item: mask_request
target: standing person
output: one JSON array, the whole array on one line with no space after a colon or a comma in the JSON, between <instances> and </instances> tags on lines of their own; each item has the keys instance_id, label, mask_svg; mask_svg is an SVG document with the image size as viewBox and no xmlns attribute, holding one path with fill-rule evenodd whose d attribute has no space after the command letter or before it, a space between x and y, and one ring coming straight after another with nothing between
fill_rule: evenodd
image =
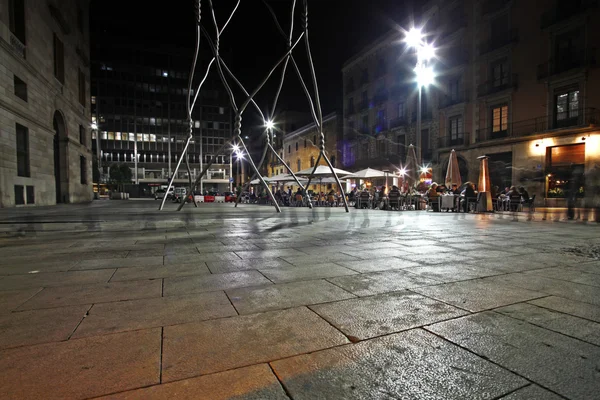
<instances>
[{"instance_id":1,"label":"standing person","mask_svg":"<svg viewBox=\"0 0 600 400\"><path fill-rule=\"evenodd\" d=\"M586 184L585 191L587 199L587 203L586 206L593 210L594 214L594 218L595 222L600 222L600 166L596 163L592 169L586 174Z\"/></svg>"},{"instance_id":2,"label":"standing person","mask_svg":"<svg viewBox=\"0 0 600 400\"><path fill-rule=\"evenodd\" d=\"M581 165L577 165L571 164L571 178L569 182L568 188L566 192L567 202L567 219L572 220L575 218L575 208L577 195L580 189L583 185L583 169Z\"/></svg>"},{"instance_id":3,"label":"standing person","mask_svg":"<svg viewBox=\"0 0 600 400\"><path fill-rule=\"evenodd\" d=\"M462 207L465 213L468 211L468 207L469 203L474 202L476 201L477 197L474 187L473 183L469 182L465 182L465 189L462 191L461 196L462 197L461 201Z\"/></svg>"}]
</instances>

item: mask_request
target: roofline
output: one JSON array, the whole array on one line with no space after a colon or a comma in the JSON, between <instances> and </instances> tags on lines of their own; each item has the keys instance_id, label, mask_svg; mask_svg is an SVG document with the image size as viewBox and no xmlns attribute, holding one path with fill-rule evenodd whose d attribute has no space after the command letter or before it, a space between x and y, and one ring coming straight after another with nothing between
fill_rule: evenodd
<instances>
[{"instance_id":1,"label":"roofline","mask_svg":"<svg viewBox=\"0 0 600 400\"><path fill-rule=\"evenodd\" d=\"M374 52L384 45L386 45L388 41L396 36L398 36L401 34L396 30L392 28L389 32L381 36L362 48L362 49L346 61L344 63L342 67L342 72L343 72L353 66L357 61Z\"/></svg>"},{"instance_id":2,"label":"roofline","mask_svg":"<svg viewBox=\"0 0 600 400\"><path fill-rule=\"evenodd\" d=\"M297 136L310 130L311 129L316 128L316 124L313 122L300 128L284 136L283 140L284 140ZM323 124L332 120L333 119L337 118L337 112L333 112L323 117Z\"/></svg>"}]
</instances>

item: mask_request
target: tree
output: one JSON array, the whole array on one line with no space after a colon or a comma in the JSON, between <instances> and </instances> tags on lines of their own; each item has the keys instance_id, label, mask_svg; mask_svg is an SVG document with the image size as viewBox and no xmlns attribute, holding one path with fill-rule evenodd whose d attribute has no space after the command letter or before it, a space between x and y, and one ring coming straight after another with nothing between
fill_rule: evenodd
<instances>
[{"instance_id":1,"label":"tree","mask_svg":"<svg viewBox=\"0 0 600 400\"><path fill-rule=\"evenodd\" d=\"M132 172L130 168L124 163L119 164L111 164L109 177L111 183L116 185L119 192L123 192L123 187L125 183L131 183L132 179Z\"/></svg>"}]
</instances>

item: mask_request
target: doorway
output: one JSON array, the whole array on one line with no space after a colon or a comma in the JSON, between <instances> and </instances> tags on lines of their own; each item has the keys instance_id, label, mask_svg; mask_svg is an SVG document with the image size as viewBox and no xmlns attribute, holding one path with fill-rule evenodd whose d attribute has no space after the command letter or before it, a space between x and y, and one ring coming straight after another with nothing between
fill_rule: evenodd
<instances>
[{"instance_id":1,"label":"doorway","mask_svg":"<svg viewBox=\"0 0 600 400\"><path fill-rule=\"evenodd\" d=\"M53 121L54 137L53 141L54 161L55 190L56 196L56 202L57 204L66 202L66 197L67 191L65 187L66 171L66 145L61 145L61 139L67 137L66 134L66 130L63 116L59 111L55 111ZM62 142L65 143L67 142L63 139Z\"/></svg>"}]
</instances>

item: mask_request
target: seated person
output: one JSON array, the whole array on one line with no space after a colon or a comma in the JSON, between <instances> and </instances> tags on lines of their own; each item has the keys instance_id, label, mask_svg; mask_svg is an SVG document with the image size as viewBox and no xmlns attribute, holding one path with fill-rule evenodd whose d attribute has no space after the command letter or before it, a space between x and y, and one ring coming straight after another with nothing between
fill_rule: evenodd
<instances>
[{"instance_id":1,"label":"seated person","mask_svg":"<svg viewBox=\"0 0 600 400\"><path fill-rule=\"evenodd\" d=\"M521 194L517 189L515 186L511 186L509 191L507 194L508 199L509 197L510 203L510 210L513 211L517 211L519 206L521 202Z\"/></svg>"},{"instance_id":2,"label":"seated person","mask_svg":"<svg viewBox=\"0 0 600 400\"><path fill-rule=\"evenodd\" d=\"M431 186L426 193L426 196L433 209L433 211L439 211L439 203L438 198L439 198L441 194L437 190L438 185L434 182Z\"/></svg>"},{"instance_id":3,"label":"seated person","mask_svg":"<svg viewBox=\"0 0 600 400\"><path fill-rule=\"evenodd\" d=\"M395 209L393 208L399 209L400 196L401 196L399 188L397 186L393 185L388 195L389 199L390 208Z\"/></svg>"},{"instance_id":4,"label":"seated person","mask_svg":"<svg viewBox=\"0 0 600 400\"><path fill-rule=\"evenodd\" d=\"M360 203L360 208L368 208L369 202L370 197L371 197L367 189L366 188L361 192L360 193L359 197Z\"/></svg>"},{"instance_id":5,"label":"seated person","mask_svg":"<svg viewBox=\"0 0 600 400\"><path fill-rule=\"evenodd\" d=\"M461 205L463 209L464 212L467 212L469 203L476 203L477 199L477 195L475 191L473 183L469 182L465 183L465 188L461 194L462 198L461 201Z\"/></svg>"},{"instance_id":6,"label":"seated person","mask_svg":"<svg viewBox=\"0 0 600 400\"><path fill-rule=\"evenodd\" d=\"M460 195L461 192L460 191L457 184L452 184L451 189L449 192L456 195Z\"/></svg>"},{"instance_id":7,"label":"seated person","mask_svg":"<svg viewBox=\"0 0 600 400\"><path fill-rule=\"evenodd\" d=\"M523 203L527 203L529 201L530 197L530 196L526 189L522 186L520 187L519 188L519 192L521 195Z\"/></svg>"}]
</instances>

